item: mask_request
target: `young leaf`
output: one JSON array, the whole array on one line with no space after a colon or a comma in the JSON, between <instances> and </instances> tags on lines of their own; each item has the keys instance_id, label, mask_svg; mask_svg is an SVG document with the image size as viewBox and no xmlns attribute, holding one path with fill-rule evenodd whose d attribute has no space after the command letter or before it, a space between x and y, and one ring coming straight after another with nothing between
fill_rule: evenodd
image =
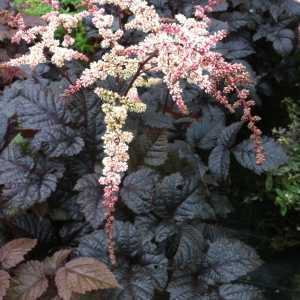
<instances>
[{"instance_id":1,"label":"young leaf","mask_svg":"<svg viewBox=\"0 0 300 300\"><path fill-rule=\"evenodd\" d=\"M158 176L155 172L146 168L141 169L127 176L124 181L123 186L121 190L121 197L123 201L131 210L137 214L145 213L149 213L152 209L152 200L153 202L155 183L157 182Z\"/></svg>"},{"instance_id":2,"label":"young leaf","mask_svg":"<svg viewBox=\"0 0 300 300\"><path fill-rule=\"evenodd\" d=\"M16 239L9 242L0 248L0 260L1 264L4 269L9 269L14 267L24 260L24 256L29 252L36 246L37 242L37 240L30 239L24 238L19 238L21 239Z\"/></svg>"},{"instance_id":3,"label":"young leaf","mask_svg":"<svg viewBox=\"0 0 300 300\"><path fill-rule=\"evenodd\" d=\"M10 285L10 276L6 271L2 270L0 270L0 300L2 300L4 296L5 296Z\"/></svg>"},{"instance_id":4,"label":"young leaf","mask_svg":"<svg viewBox=\"0 0 300 300\"><path fill-rule=\"evenodd\" d=\"M98 176L95 174L86 174L78 180L74 189L79 192L77 198L77 202L80 206L83 213L86 219L91 225L92 227L97 228L102 224L105 218L104 213L104 209L102 205L102 201L103 193L102 189L98 182Z\"/></svg>"},{"instance_id":5,"label":"young leaf","mask_svg":"<svg viewBox=\"0 0 300 300\"><path fill-rule=\"evenodd\" d=\"M159 135L159 136L155 142L147 152L145 157L144 159L144 163L149 166L155 167L163 165L167 158L168 154L168 135L166 131Z\"/></svg>"},{"instance_id":6,"label":"young leaf","mask_svg":"<svg viewBox=\"0 0 300 300\"><path fill-rule=\"evenodd\" d=\"M114 276L104 264L92 258L78 258L69 262L63 267L58 270L55 278L55 282L57 286L59 295L63 300L70 300L71 298L72 292L82 294L99 289L104 289L120 287Z\"/></svg>"},{"instance_id":7,"label":"young leaf","mask_svg":"<svg viewBox=\"0 0 300 300\"><path fill-rule=\"evenodd\" d=\"M206 280L210 283L229 283L247 274L252 271L253 271L261 265L261 261L254 249L237 240L229 239L220 239L210 244L207 254L207 262L209 267L203 275Z\"/></svg>"},{"instance_id":8,"label":"young leaf","mask_svg":"<svg viewBox=\"0 0 300 300\"><path fill-rule=\"evenodd\" d=\"M282 147L271 138L265 136L262 140L262 145L264 150L265 156L265 161L259 165L256 163L254 147L253 142L249 139L244 141L235 147L233 150L234 155L237 160L242 166L251 170L257 174L261 174L264 172L270 171L277 168L281 165L287 162L288 158L284 151Z\"/></svg>"},{"instance_id":9,"label":"young leaf","mask_svg":"<svg viewBox=\"0 0 300 300\"><path fill-rule=\"evenodd\" d=\"M41 297L46 291L48 287L48 281L46 277L43 263L36 261L29 261L29 262L22 264L17 270L10 289L8 296L10 300L35 300Z\"/></svg>"}]
</instances>

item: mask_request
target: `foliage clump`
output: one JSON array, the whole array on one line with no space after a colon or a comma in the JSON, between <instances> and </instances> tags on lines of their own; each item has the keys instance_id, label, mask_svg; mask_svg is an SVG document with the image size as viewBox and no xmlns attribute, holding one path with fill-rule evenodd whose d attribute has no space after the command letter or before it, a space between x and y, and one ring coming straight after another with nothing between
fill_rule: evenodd
<instances>
[{"instance_id":1,"label":"foliage clump","mask_svg":"<svg viewBox=\"0 0 300 300\"><path fill-rule=\"evenodd\" d=\"M267 191L275 195L275 202L280 206L282 215L285 215L290 207L291 208L300 209L300 106L294 99L286 98L283 103L286 105L288 111L290 122L288 128L275 129L274 133L277 137L278 142L284 147L289 157L288 163L268 175L266 183Z\"/></svg>"},{"instance_id":2,"label":"foliage clump","mask_svg":"<svg viewBox=\"0 0 300 300\"><path fill-rule=\"evenodd\" d=\"M42 17L48 24L28 29L18 15L14 20L20 29L14 37L15 42L25 41L31 44L27 53L7 63L21 68L25 76L5 88L1 96L0 149L1 220L6 225L0 232L0 242L21 236L37 239L42 261L55 253L57 248L72 247L71 258L76 260L88 257L109 267L119 284L115 288L91 294L93 284L79 291L80 287L68 283L67 269L74 267L72 260L64 265L56 283L61 298L69 300L85 299L77 293L86 292L88 299L128 299L151 300L162 294L165 299L177 300L194 299L263 299L263 293L254 282L247 282L244 277L263 264L255 250L240 240L238 232L221 227L221 221L231 213L233 208L223 188L230 181L233 158L244 167L258 174L275 169L286 162L287 157L282 148L270 137L262 135L255 123L260 119L250 113L253 106L250 77L244 65L227 57L218 47L225 39L226 31L213 29L208 14L215 12L217 1L209 1L205 7L191 5L168 19L162 17L167 1L155 1L156 8L143 1L86 1L86 10L67 15L56 10ZM82 25L86 35L97 40L92 56L76 46L73 34ZM252 132L252 138L247 138L247 126Z\"/></svg>"}]
</instances>

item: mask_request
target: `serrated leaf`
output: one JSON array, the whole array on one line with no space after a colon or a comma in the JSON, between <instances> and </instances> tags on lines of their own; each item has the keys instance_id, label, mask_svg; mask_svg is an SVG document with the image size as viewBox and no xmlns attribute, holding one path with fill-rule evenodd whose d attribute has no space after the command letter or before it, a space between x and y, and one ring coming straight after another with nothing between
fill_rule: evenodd
<instances>
[{"instance_id":1,"label":"serrated leaf","mask_svg":"<svg viewBox=\"0 0 300 300\"><path fill-rule=\"evenodd\" d=\"M107 264L110 262L109 257L108 259L106 248L107 250L106 235L103 230L97 230L90 234L88 234L84 236L79 239L79 244L75 252L76 255L78 256L95 258Z\"/></svg>"},{"instance_id":2,"label":"serrated leaf","mask_svg":"<svg viewBox=\"0 0 300 300\"><path fill-rule=\"evenodd\" d=\"M59 231L59 235L63 244L68 244L77 243L78 240L82 237L91 232L94 229L86 222L78 222L74 221L76 222L69 222L62 226Z\"/></svg>"},{"instance_id":3,"label":"serrated leaf","mask_svg":"<svg viewBox=\"0 0 300 300\"><path fill-rule=\"evenodd\" d=\"M44 267L47 274L54 275L59 268L62 267L66 260L70 255L72 251L73 250L67 249L63 249L65 250L60 250L56 252L51 256L46 258L44 261Z\"/></svg>"},{"instance_id":4,"label":"serrated leaf","mask_svg":"<svg viewBox=\"0 0 300 300\"><path fill-rule=\"evenodd\" d=\"M184 224L179 230L177 234L177 242L176 239L168 246L174 249L175 254L173 260L175 267L180 268L189 267L191 268L200 263L203 255L203 252L206 246L206 242L205 242L202 234L202 230L196 226L188 224Z\"/></svg>"},{"instance_id":5,"label":"serrated leaf","mask_svg":"<svg viewBox=\"0 0 300 300\"><path fill-rule=\"evenodd\" d=\"M144 157L144 162L146 165L155 167L163 165L166 160L167 160L168 152L168 135L166 131L161 134L150 148L147 152L145 158Z\"/></svg>"},{"instance_id":6,"label":"serrated leaf","mask_svg":"<svg viewBox=\"0 0 300 300\"><path fill-rule=\"evenodd\" d=\"M130 222L126 222L116 221L114 224L113 232L114 240L116 244L116 249L120 254L134 256L138 250L140 245L140 237L136 227L132 224Z\"/></svg>"},{"instance_id":7,"label":"serrated leaf","mask_svg":"<svg viewBox=\"0 0 300 300\"><path fill-rule=\"evenodd\" d=\"M145 215L138 215L135 217L134 224L137 229L138 227L138 230L141 236L146 236L149 232L153 231L155 226L157 225L158 221L157 217L152 214L149 214Z\"/></svg>"},{"instance_id":8,"label":"serrated leaf","mask_svg":"<svg viewBox=\"0 0 300 300\"><path fill-rule=\"evenodd\" d=\"M42 245L45 244L52 244L55 240L55 229L49 220L32 214L27 213L25 214L16 216L13 220L11 220L10 226L12 227L14 234L18 237L25 237L39 240L37 241Z\"/></svg>"},{"instance_id":9,"label":"serrated leaf","mask_svg":"<svg viewBox=\"0 0 300 300\"><path fill-rule=\"evenodd\" d=\"M251 19L251 15L250 15L247 13L242 13L238 11L234 11L225 15L225 19L228 23L229 25L230 31L236 31L243 27L248 25L249 22L250 24Z\"/></svg>"},{"instance_id":10,"label":"serrated leaf","mask_svg":"<svg viewBox=\"0 0 300 300\"><path fill-rule=\"evenodd\" d=\"M98 228L103 223L105 219L104 210L102 203L103 197L103 191L98 181L98 176L95 174L87 174L78 180L76 185L74 189L80 192L76 199L78 204L79 204L84 215L86 219L94 228Z\"/></svg>"},{"instance_id":11,"label":"serrated leaf","mask_svg":"<svg viewBox=\"0 0 300 300\"><path fill-rule=\"evenodd\" d=\"M64 267L60 268L56 274L55 278L55 282L57 286L59 295L63 300L70 300L71 298L72 292L80 294L96 290L101 289L115 288L119 286L114 276L111 272L106 266L106 265L93 258L77 258L67 263Z\"/></svg>"},{"instance_id":12,"label":"serrated leaf","mask_svg":"<svg viewBox=\"0 0 300 300\"><path fill-rule=\"evenodd\" d=\"M66 126L54 125L55 126L50 126L44 129L35 135L33 140L31 144L34 151L42 149L46 155L50 157L71 156L77 155L84 147L84 142L77 132Z\"/></svg>"},{"instance_id":13,"label":"serrated leaf","mask_svg":"<svg viewBox=\"0 0 300 300\"><path fill-rule=\"evenodd\" d=\"M236 122L232 124L223 129L218 139L218 144L226 147L229 148L235 143L237 135L241 128L242 124L242 122Z\"/></svg>"},{"instance_id":14,"label":"serrated leaf","mask_svg":"<svg viewBox=\"0 0 300 300\"><path fill-rule=\"evenodd\" d=\"M80 124L80 129L81 135L84 140L87 149L88 155L92 157L93 161L101 152L103 142L102 141L102 136L105 130L103 119L103 115L101 112L101 104L98 98L93 91L87 90L85 89L80 95L79 101L75 101L74 110L73 114L77 116L76 123Z\"/></svg>"},{"instance_id":15,"label":"serrated leaf","mask_svg":"<svg viewBox=\"0 0 300 300\"><path fill-rule=\"evenodd\" d=\"M229 239L220 239L210 244L207 254L207 258L208 268L204 274L204 278L210 283L229 283L245 275L259 267L262 263L260 259L253 248L237 240Z\"/></svg>"},{"instance_id":16,"label":"serrated leaf","mask_svg":"<svg viewBox=\"0 0 300 300\"><path fill-rule=\"evenodd\" d=\"M217 145L210 153L208 163L209 169L212 175L218 179L222 180L226 180L229 174L230 162L230 152L227 147L226 147L222 145Z\"/></svg>"},{"instance_id":17,"label":"serrated leaf","mask_svg":"<svg viewBox=\"0 0 300 300\"><path fill-rule=\"evenodd\" d=\"M156 173L149 169L144 168L127 176L123 182L123 186L121 190L121 196L122 200L131 210L137 214L145 213L149 213L152 209L152 205L154 194L155 183L156 183L158 177Z\"/></svg>"},{"instance_id":18,"label":"serrated leaf","mask_svg":"<svg viewBox=\"0 0 300 300\"><path fill-rule=\"evenodd\" d=\"M241 284L225 284L227 285L222 285L219 289L219 293L223 300L262 300L264 299L263 294L259 289L249 285Z\"/></svg>"},{"instance_id":19,"label":"serrated leaf","mask_svg":"<svg viewBox=\"0 0 300 300\"><path fill-rule=\"evenodd\" d=\"M206 293L207 293L208 287L203 280L199 277L198 278L193 276L190 270L176 270L173 274L170 282L166 290L170 293L170 300L193 300L197 299L206 300L210 299L205 297Z\"/></svg>"},{"instance_id":20,"label":"serrated leaf","mask_svg":"<svg viewBox=\"0 0 300 300\"><path fill-rule=\"evenodd\" d=\"M239 38L237 39L233 39L225 43L219 43L217 47L217 50L223 54L226 58L231 59L240 59L248 56L254 53L255 53L255 51L249 41L243 38Z\"/></svg>"},{"instance_id":21,"label":"serrated leaf","mask_svg":"<svg viewBox=\"0 0 300 300\"><path fill-rule=\"evenodd\" d=\"M24 260L24 256L29 252L36 246L37 242L36 240L24 238L19 238L21 239L16 239L9 242L0 248L0 260L1 264L4 269L9 269L16 266L21 262Z\"/></svg>"},{"instance_id":22,"label":"serrated leaf","mask_svg":"<svg viewBox=\"0 0 300 300\"><path fill-rule=\"evenodd\" d=\"M37 84L30 87L32 88L28 87L22 90L22 96L23 98L18 105L17 110L18 118L22 126L26 128L37 129L42 129L55 125L60 124L62 125L68 123L70 120L70 114L66 111L64 107L64 103L52 90L48 88L44 88Z\"/></svg>"},{"instance_id":23,"label":"serrated leaf","mask_svg":"<svg viewBox=\"0 0 300 300\"><path fill-rule=\"evenodd\" d=\"M213 209L206 199L205 195L198 190L196 190L190 195L189 195L183 203L177 207L174 217L175 220L180 222L188 220L197 219L201 219L205 220L210 219L215 219L215 214Z\"/></svg>"},{"instance_id":24,"label":"serrated leaf","mask_svg":"<svg viewBox=\"0 0 300 300\"><path fill-rule=\"evenodd\" d=\"M186 134L187 140L190 144L195 145L201 149L208 150L212 148L216 145L218 137L225 126L225 117L223 111L216 107L209 105L203 108L203 114L199 121L192 124L192 126L188 129Z\"/></svg>"},{"instance_id":25,"label":"serrated leaf","mask_svg":"<svg viewBox=\"0 0 300 300\"><path fill-rule=\"evenodd\" d=\"M170 143L169 146L169 150L170 154L175 156L174 163L177 166L175 163L176 162L178 161L183 163L185 168L181 171L184 171L184 169L188 170L188 174L189 173L194 170L195 175L201 179L203 180L204 177L207 172L208 169L204 163L197 154L193 151L191 146L185 142L180 140L176 140L174 143Z\"/></svg>"},{"instance_id":26,"label":"serrated leaf","mask_svg":"<svg viewBox=\"0 0 300 300\"><path fill-rule=\"evenodd\" d=\"M0 299L2 300L4 296L5 296L10 285L10 275L5 271L4 270L0 270Z\"/></svg>"},{"instance_id":27,"label":"serrated leaf","mask_svg":"<svg viewBox=\"0 0 300 300\"><path fill-rule=\"evenodd\" d=\"M30 207L34 204L44 202L56 189L58 181L63 175L64 167L61 163L47 160L42 156L36 156L35 159L27 155L22 155L19 146L15 145L6 148L0 157L0 184L4 185L3 194L8 200L9 208L18 208L25 209Z\"/></svg>"},{"instance_id":28,"label":"serrated leaf","mask_svg":"<svg viewBox=\"0 0 300 300\"><path fill-rule=\"evenodd\" d=\"M157 290L164 290L167 284L168 280L168 259L163 255L156 255L145 253L141 258L141 260L140 264L144 266L145 270L149 273L153 281L153 284Z\"/></svg>"},{"instance_id":29,"label":"serrated leaf","mask_svg":"<svg viewBox=\"0 0 300 300\"><path fill-rule=\"evenodd\" d=\"M286 55L290 54L294 47L293 41L294 43L295 36L294 32L290 29L281 29L276 35L273 40L273 46L274 48L277 52L278 53L283 56L288 56Z\"/></svg>"},{"instance_id":30,"label":"serrated leaf","mask_svg":"<svg viewBox=\"0 0 300 300\"><path fill-rule=\"evenodd\" d=\"M177 234L178 232L178 228L174 222L168 221L164 221L166 222L162 222L156 227L155 232L155 241L158 243L164 242L164 241Z\"/></svg>"},{"instance_id":31,"label":"serrated leaf","mask_svg":"<svg viewBox=\"0 0 300 300\"><path fill-rule=\"evenodd\" d=\"M124 268L118 272L116 275L123 289L118 289L113 291L113 299L120 300L130 300L134 299L141 300L146 300L153 299L154 293L154 286L153 281L150 275L142 267L138 266L135 268Z\"/></svg>"},{"instance_id":32,"label":"serrated leaf","mask_svg":"<svg viewBox=\"0 0 300 300\"><path fill-rule=\"evenodd\" d=\"M257 174L261 174L264 172L270 171L277 168L281 165L285 164L287 162L288 158L284 151L282 147L271 138L265 136L262 139L262 144L264 151L265 156L265 160L262 164L258 165L256 162L254 146L252 141L248 139L236 146L233 150L234 155L237 160L242 166L251 170Z\"/></svg>"},{"instance_id":33,"label":"serrated leaf","mask_svg":"<svg viewBox=\"0 0 300 300\"><path fill-rule=\"evenodd\" d=\"M182 202L186 193L186 183L184 179L180 173L175 173L165 177L156 187L156 194L155 201L154 205L155 213L162 217L167 215L176 208L176 206Z\"/></svg>"},{"instance_id":34,"label":"serrated leaf","mask_svg":"<svg viewBox=\"0 0 300 300\"><path fill-rule=\"evenodd\" d=\"M12 285L9 291L8 298L11 300L35 300L41 297L48 288L48 281L46 277L44 267L42 262L36 261L29 261L29 262L22 264L17 270L14 278L12 282Z\"/></svg>"}]
</instances>

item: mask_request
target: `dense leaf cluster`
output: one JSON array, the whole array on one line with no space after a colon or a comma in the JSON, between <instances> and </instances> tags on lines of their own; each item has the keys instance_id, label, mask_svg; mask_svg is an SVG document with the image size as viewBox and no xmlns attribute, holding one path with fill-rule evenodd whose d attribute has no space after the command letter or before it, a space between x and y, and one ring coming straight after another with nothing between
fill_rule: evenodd
<instances>
[{"instance_id":1,"label":"dense leaf cluster","mask_svg":"<svg viewBox=\"0 0 300 300\"><path fill-rule=\"evenodd\" d=\"M215 224L219 218L223 218L233 210L227 197L217 186L229 177L231 154L245 167L258 173L275 168L287 160L284 152L271 138L265 137L264 144L267 160L260 166L256 165L254 150L249 140L236 143L243 128L239 121L228 125L224 111L204 97L200 102L200 91L188 86L186 90L189 105L194 107L195 117L183 118L172 112L171 102L164 86L160 84L149 89L140 90L141 96L148 105L148 111L142 115L132 114L127 125L135 134L135 140L131 148L131 159L130 171L123 181L114 231L118 264L113 271L122 288L112 290L109 296L118 299L153 299L157 291L169 292L170 299L234 299L231 295L246 295L251 299L259 299L261 292L255 288L241 283L239 279L259 266L261 262L255 251ZM107 254L106 237L103 229L104 213L101 203L102 189L97 180L101 172L100 160L102 143L101 138L104 127L99 101L96 96L88 91L79 92L70 100L61 96L68 83L64 76L45 64L32 71L25 69L27 80L17 81L5 89L1 98L1 153L0 157L1 213L8 225L5 235L24 236L38 239L41 248L48 249L54 244L74 246L74 256L95 258L106 264L110 264ZM76 66L72 66L64 71L70 76Z\"/></svg>"}]
</instances>

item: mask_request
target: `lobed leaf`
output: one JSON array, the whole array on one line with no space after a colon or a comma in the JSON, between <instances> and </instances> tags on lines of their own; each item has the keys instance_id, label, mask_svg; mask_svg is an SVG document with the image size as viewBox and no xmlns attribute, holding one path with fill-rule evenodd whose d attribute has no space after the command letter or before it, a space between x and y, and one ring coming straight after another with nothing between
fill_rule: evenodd
<instances>
[{"instance_id":1,"label":"lobed leaf","mask_svg":"<svg viewBox=\"0 0 300 300\"><path fill-rule=\"evenodd\" d=\"M78 180L74 188L79 193L76 199L86 219L94 228L98 228L103 223L105 219L104 210L102 203L103 192L101 187L98 182L98 176L95 174L86 174Z\"/></svg>"},{"instance_id":2,"label":"lobed leaf","mask_svg":"<svg viewBox=\"0 0 300 300\"><path fill-rule=\"evenodd\" d=\"M36 261L30 261L23 264L16 270L15 276L12 282L12 285L9 291L8 298L11 300L35 300L41 297L46 291L48 287L48 280L46 277L43 263Z\"/></svg>"},{"instance_id":3,"label":"lobed leaf","mask_svg":"<svg viewBox=\"0 0 300 300\"><path fill-rule=\"evenodd\" d=\"M230 162L230 152L227 147L226 147L222 145L218 145L211 151L209 155L209 159L208 163L209 169L212 175L221 180L226 180L229 174Z\"/></svg>"},{"instance_id":4,"label":"lobed leaf","mask_svg":"<svg viewBox=\"0 0 300 300\"><path fill-rule=\"evenodd\" d=\"M223 300L263 300L264 298L262 293L259 289L249 285L241 284L224 284L226 285L222 285L219 289L219 293Z\"/></svg>"},{"instance_id":5,"label":"lobed leaf","mask_svg":"<svg viewBox=\"0 0 300 300\"><path fill-rule=\"evenodd\" d=\"M52 158L63 156L72 156L76 155L81 152L84 146L84 141L79 135L79 133L68 127L59 125L53 125L55 126L50 126L44 129L35 135L33 140L31 144L32 148L36 151L42 149L46 155Z\"/></svg>"},{"instance_id":6,"label":"lobed leaf","mask_svg":"<svg viewBox=\"0 0 300 300\"><path fill-rule=\"evenodd\" d=\"M70 300L73 292L75 293L82 294L99 289L115 288L119 286L114 276L104 264L92 258L77 258L69 262L63 267L58 270L55 277L55 282L57 286L59 295L63 300Z\"/></svg>"},{"instance_id":7,"label":"lobed leaf","mask_svg":"<svg viewBox=\"0 0 300 300\"><path fill-rule=\"evenodd\" d=\"M264 172L270 171L277 168L281 165L286 163L288 158L284 151L282 147L271 138L264 136L262 139L262 144L264 151L265 156L265 160L262 164L258 165L256 162L254 146L252 141L248 139L244 141L238 145L233 149L233 153L238 162L244 167L251 170L257 174L261 174Z\"/></svg>"},{"instance_id":8,"label":"lobed leaf","mask_svg":"<svg viewBox=\"0 0 300 300\"><path fill-rule=\"evenodd\" d=\"M261 265L261 261L254 249L241 242L237 240L227 239L220 239L210 244L207 254L207 258L208 268L203 275L206 280L210 283L229 283L247 274L252 271L253 271Z\"/></svg>"},{"instance_id":9,"label":"lobed leaf","mask_svg":"<svg viewBox=\"0 0 300 300\"><path fill-rule=\"evenodd\" d=\"M144 163L149 166L152 167L162 166L167 159L168 153L168 135L166 131L159 135L158 137L156 141L155 141L147 152L144 159Z\"/></svg>"},{"instance_id":10,"label":"lobed leaf","mask_svg":"<svg viewBox=\"0 0 300 300\"><path fill-rule=\"evenodd\" d=\"M2 300L4 296L5 296L10 285L10 276L6 271L2 270L0 270L0 300Z\"/></svg>"},{"instance_id":11,"label":"lobed leaf","mask_svg":"<svg viewBox=\"0 0 300 300\"><path fill-rule=\"evenodd\" d=\"M30 239L24 238L19 238L21 239L16 239L9 242L0 248L0 260L1 264L4 269L9 269L14 267L24 260L24 256L29 252L36 246L37 242L37 240Z\"/></svg>"},{"instance_id":12,"label":"lobed leaf","mask_svg":"<svg viewBox=\"0 0 300 300\"><path fill-rule=\"evenodd\" d=\"M46 258L44 261L44 265L45 271L47 274L54 275L59 268L63 266L66 260L70 255L72 251L73 250L67 249L63 249L65 250L60 250L56 252L51 256Z\"/></svg>"},{"instance_id":13,"label":"lobed leaf","mask_svg":"<svg viewBox=\"0 0 300 300\"><path fill-rule=\"evenodd\" d=\"M174 218L175 220L180 222L188 220L197 219L201 219L206 220L211 219L215 219L215 213L213 209L209 203L208 203L206 198L205 195L198 190L196 190L184 200L182 204L178 206L175 212Z\"/></svg>"},{"instance_id":14,"label":"lobed leaf","mask_svg":"<svg viewBox=\"0 0 300 300\"><path fill-rule=\"evenodd\" d=\"M153 201L155 184L159 176L153 171L146 168L141 169L127 176L124 181L122 189L120 194L123 201L131 210L137 214L146 213L150 212L152 209L152 203Z\"/></svg>"}]
</instances>

